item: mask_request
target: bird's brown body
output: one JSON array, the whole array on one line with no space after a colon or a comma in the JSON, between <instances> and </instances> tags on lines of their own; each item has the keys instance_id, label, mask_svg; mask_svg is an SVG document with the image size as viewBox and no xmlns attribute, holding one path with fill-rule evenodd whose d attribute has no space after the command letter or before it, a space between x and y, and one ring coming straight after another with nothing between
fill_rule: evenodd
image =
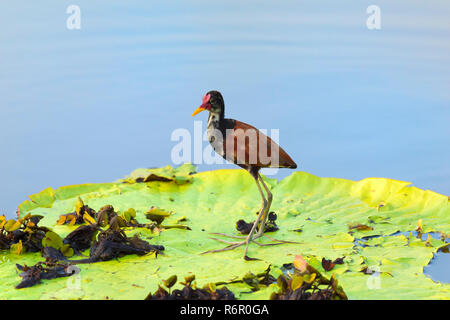
<instances>
[{"instance_id":1,"label":"bird's brown body","mask_svg":"<svg viewBox=\"0 0 450 320\"><path fill-rule=\"evenodd\" d=\"M246 169L250 167L261 168L297 168L296 164L288 154L275 142L270 138L254 127L241 121L233 120L235 124L233 128L225 137L224 148L226 154L230 154L231 158L226 159ZM252 137L254 133L255 140L254 144L251 143Z\"/></svg>"},{"instance_id":2,"label":"bird's brown body","mask_svg":"<svg viewBox=\"0 0 450 320\"><path fill-rule=\"evenodd\" d=\"M273 197L272 194L259 173L260 168L289 168L294 169L298 166L287 153L276 143L269 137L254 127L241 121L230 119L226 119L224 116L225 107L222 95L217 91L210 91L203 98L203 104L192 114L195 115L204 110L208 110L210 114L208 120L208 138L214 150L227 160L247 170L254 178L262 199L262 207L255 222L248 236L241 242L231 242L215 239L229 244L226 248L218 250L213 250L208 252L217 252L227 250L231 250L242 245L246 244L244 255L245 260L253 260L247 256L248 243L252 242L263 235L265 229L265 225ZM276 244L287 243L287 241L275 240ZM263 244L256 242L259 246L270 245L274 244ZM261 185L266 192L267 196L264 195ZM239 236L229 236L233 238L239 238Z\"/></svg>"}]
</instances>

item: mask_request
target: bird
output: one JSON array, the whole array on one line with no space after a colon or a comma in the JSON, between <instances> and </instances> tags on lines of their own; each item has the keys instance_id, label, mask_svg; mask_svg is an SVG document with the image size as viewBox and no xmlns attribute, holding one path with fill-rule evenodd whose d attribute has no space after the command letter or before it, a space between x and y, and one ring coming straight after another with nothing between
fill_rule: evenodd
<instances>
[{"instance_id":1,"label":"bird","mask_svg":"<svg viewBox=\"0 0 450 320\"><path fill-rule=\"evenodd\" d=\"M229 244L225 248L208 251L204 253L232 250L245 244L244 257L245 260L258 260L247 255L249 245L252 241L260 246L269 245L274 245L284 243L296 243L291 241L277 240L264 235L275 243L264 244L254 241L263 236L269 211L273 198L272 194L262 178L259 172L261 168L283 168L296 169L297 165L287 153L275 142L269 137L253 126L237 120L225 118L225 104L222 94L216 90L211 90L204 95L202 99L202 104L193 112L192 117L205 110L209 112L207 128L208 139L214 151L220 155L226 160L235 164L249 172L255 181L262 200L262 205L257 217L249 233L246 237L229 235L221 233L214 234L245 240L232 242L215 238L213 239Z\"/></svg>"}]
</instances>

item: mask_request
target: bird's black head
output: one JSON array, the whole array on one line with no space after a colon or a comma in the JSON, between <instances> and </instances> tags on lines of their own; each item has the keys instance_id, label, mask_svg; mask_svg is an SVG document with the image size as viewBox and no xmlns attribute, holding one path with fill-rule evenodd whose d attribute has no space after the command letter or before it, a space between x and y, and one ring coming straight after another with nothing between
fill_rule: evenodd
<instances>
[{"instance_id":1,"label":"bird's black head","mask_svg":"<svg viewBox=\"0 0 450 320\"><path fill-rule=\"evenodd\" d=\"M220 92L218 91L212 90L205 94L202 100L202 105L194 111L193 116L197 114L202 111L207 110L213 113L217 113L223 116L225 107L223 98Z\"/></svg>"}]
</instances>

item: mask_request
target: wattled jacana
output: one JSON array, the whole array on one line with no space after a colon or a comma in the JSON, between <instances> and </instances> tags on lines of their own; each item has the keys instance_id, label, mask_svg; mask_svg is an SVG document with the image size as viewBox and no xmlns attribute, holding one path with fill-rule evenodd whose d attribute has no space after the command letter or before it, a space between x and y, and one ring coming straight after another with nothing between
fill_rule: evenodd
<instances>
[{"instance_id":1,"label":"wattled jacana","mask_svg":"<svg viewBox=\"0 0 450 320\"><path fill-rule=\"evenodd\" d=\"M202 105L194 111L193 116L205 110L209 110L208 129L208 138L210 143L215 151L227 160L236 164L249 172L254 179L256 183L261 196L263 204L253 225L247 237L231 236L225 234L217 233L216 234L228 236L234 238L245 238L245 241L237 242L232 242L216 239L229 245L223 249L207 251L210 252L215 252L231 250L245 244L244 259L253 260L247 256L248 245L251 241L261 246L266 245L272 245L291 242L287 241L277 240L269 238L276 243L263 244L253 241L263 235L268 214L272 201L272 194L259 173L260 168L289 168L293 169L298 168L296 164L287 153L270 138L251 125L232 119L225 119L224 115L225 107L223 98L220 92L216 91L209 91L203 98ZM267 193L267 199L262 191L261 184ZM257 227L258 229L255 235L254 234Z\"/></svg>"}]
</instances>

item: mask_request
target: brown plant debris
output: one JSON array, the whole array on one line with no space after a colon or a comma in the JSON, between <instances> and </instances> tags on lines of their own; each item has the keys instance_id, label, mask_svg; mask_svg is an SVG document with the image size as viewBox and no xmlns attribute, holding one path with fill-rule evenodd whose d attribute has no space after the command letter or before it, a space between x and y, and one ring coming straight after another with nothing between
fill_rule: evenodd
<instances>
[{"instance_id":1,"label":"brown plant debris","mask_svg":"<svg viewBox=\"0 0 450 320\"><path fill-rule=\"evenodd\" d=\"M255 275L251 272L246 273L242 278L230 281L224 282L220 282L214 283L217 285L237 283L244 283L248 285L251 289L251 291L257 291L264 287L276 282L276 280L270 273L272 267L270 264L266 269L266 270L262 272Z\"/></svg>"},{"instance_id":2,"label":"brown plant debris","mask_svg":"<svg viewBox=\"0 0 450 320\"><path fill-rule=\"evenodd\" d=\"M100 229L97 224L90 224L88 225L83 225L79 227L70 233L64 238L63 243L65 244L69 244L73 249L76 253L79 253L90 248L93 240L94 240L96 235Z\"/></svg>"},{"instance_id":3,"label":"brown plant debris","mask_svg":"<svg viewBox=\"0 0 450 320\"><path fill-rule=\"evenodd\" d=\"M201 288L196 288L195 282L194 284L195 274L185 278L185 282L181 283L185 286L180 290L176 289L171 292L170 288L177 282L177 276L173 275L163 282L165 287L168 288L168 292L160 285L154 294L149 293L145 300L235 300L235 297L233 293L225 287L217 288L214 283L210 283Z\"/></svg>"},{"instance_id":4,"label":"brown plant debris","mask_svg":"<svg viewBox=\"0 0 450 320\"><path fill-rule=\"evenodd\" d=\"M332 270L335 266L337 264L341 264L345 263L343 261L345 257L341 257L343 258L338 258L333 261L331 260L325 259L327 258L322 258L322 266L324 269L324 270L328 271Z\"/></svg>"},{"instance_id":5,"label":"brown plant debris","mask_svg":"<svg viewBox=\"0 0 450 320\"><path fill-rule=\"evenodd\" d=\"M43 257L47 260L50 260L55 262L60 261L67 260L67 258L60 250L53 247L43 247L41 252L42 256Z\"/></svg>"},{"instance_id":6,"label":"brown plant debris","mask_svg":"<svg viewBox=\"0 0 450 320\"><path fill-rule=\"evenodd\" d=\"M272 300L336 300L347 299L347 297L334 275L329 279L325 278L321 273L307 263L302 256L296 256L294 263L295 269L293 274L289 275L280 275L277 280L278 291L273 293L270 298Z\"/></svg>"},{"instance_id":7,"label":"brown plant debris","mask_svg":"<svg viewBox=\"0 0 450 320\"><path fill-rule=\"evenodd\" d=\"M11 250L18 254L25 252L39 252L42 248L42 240L49 229L45 227L38 226L39 221L44 217L41 216L28 214L22 218L6 220L5 216L0 216L0 250Z\"/></svg>"},{"instance_id":8,"label":"brown plant debris","mask_svg":"<svg viewBox=\"0 0 450 320\"><path fill-rule=\"evenodd\" d=\"M362 231L369 230L373 230L373 228L372 226L368 226L364 224L356 223L349 223L348 226L348 228L350 231L355 230Z\"/></svg>"},{"instance_id":9,"label":"brown plant debris","mask_svg":"<svg viewBox=\"0 0 450 320\"><path fill-rule=\"evenodd\" d=\"M275 222L277 218L277 216L274 212L270 212L265 226L265 232L273 232L279 230L279 229ZM236 229L242 234L249 234L254 223L254 221L250 223L245 222L245 221L241 219L236 222Z\"/></svg>"},{"instance_id":10,"label":"brown plant debris","mask_svg":"<svg viewBox=\"0 0 450 320\"><path fill-rule=\"evenodd\" d=\"M90 257L86 259L71 261L73 263L91 263L110 260L130 254L144 255L154 251L157 254L164 250L164 246L155 245L151 245L147 242L141 239L136 235L133 237L127 237L125 233L115 221L116 218L113 218L108 229L100 232L96 240L94 240L90 251Z\"/></svg>"},{"instance_id":11,"label":"brown plant debris","mask_svg":"<svg viewBox=\"0 0 450 320\"><path fill-rule=\"evenodd\" d=\"M25 265L16 264L16 267L21 271L20 276L22 277L22 281L15 288L19 289L33 286L40 283L42 279L51 279L70 276L76 273L78 269L66 263L61 263L55 262L51 260L47 260L44 262L39 262L33 266L29 267Z\"/></svg>"},{"instance_id":12,"label":"brown plant debris","mask_svg":"<svg viewBox=\"0 0 450 320\"><path fill-rule=\"evenodd\" d=\"M59 219L57 222L58 225L66 224L73 225L78 224L82 224L86 222L90 223L95 218L96 214L95 210L91 208L87 205L86 206L80 197L79 197L75 206L75 211L66 214L60 215Z\"/></svg>"}]
</instances>

